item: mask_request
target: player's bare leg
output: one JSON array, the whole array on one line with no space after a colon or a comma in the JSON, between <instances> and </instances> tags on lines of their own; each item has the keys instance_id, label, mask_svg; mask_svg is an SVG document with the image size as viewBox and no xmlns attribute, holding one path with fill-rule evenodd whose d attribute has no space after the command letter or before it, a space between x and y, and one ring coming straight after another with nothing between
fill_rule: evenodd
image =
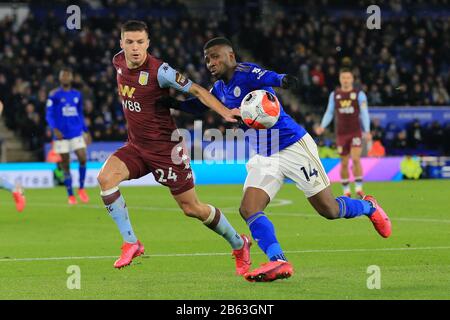
<instances>
[{"instance_id":1,"label":"player's bare leg","mask_svg":"<svg viewBox=\"0 0 450 320\"><path fill-rule=\"evenodd\" d=\"M327 219L331 220L340 218L339 213L339 207L338 203L333 195L331 190L331 186L329 186L313 196L308 198L308 200L314 208L319 214Z\"/></svg>"},{"instance_id":2,"label":"player's bare leg","mask_svg":"<svg viewBox=\"0 0 450 320\"><path fill-rule=\"evenodd\" d=\"M352 157L353 167L353 173L355 180L355 193L362 198L364 197L364 194L362 186L363 182L363 170L361 162L361 158L362 148L360 147L352 147L350 151L351 159Z\"/></svg>"},{"instance_id":3,"label":"player's bare leg","mask_svg":"<svg viewBox=\"0 0 450 320\"><path fill-rule=\"evenodd\" d=\"M377 232L383 237L388 238L391 233L391 223L388 217L384 211L373 196L364 196L363 200L352 199L344 196L335 198L334 197L331 190L331 186L328 187L308 199L311 204L320 215L331 220L341 218L349 219L364 215L368 216Z\"/></svg>"},{"instance_id":4,"label":"player's bare leg","mask_svg":"<svg viewBox=\"0 0 450 320\"><path fill-rule=\"evenodd\" d=\"M86 175L86 171L87 155L86 148L82 148L74 151L78 159L79 163L79 186L78 195L80 199L83 203L88 203L89 201L89 197L87 193L84 188L84 186Z\"/></svg>"},{"instance_id":5,"label":"player's bare leg","mask_svg":"<svg viewBox=\"0 0 450 320\"><path fill-rule=\"evenodd\" d=\"M349 177L349 155L341 155L341 169L340 171L341 181L343 189L343 194L348 197L351 197L351 193Z\"/></svg>"},{"instance_id":6,"label":"player's bare leg","mask_svg":"<svg viewBox=\"0 0 450 320\"><path fill-rule=\"evenodd\" d=\"M130 264L134 258L144 254L144 247L136 237L133 231L128 214L128 210L124 199L118 187L121 182L128 179L130 174L126 165L117 156L111 155L103 166L97 178L100 186L102 199L110 215L116 223L124 241L121 249L122 251L120 258L114 263L114 267L121 268Z\"/></svg>"},{"instance_id":7,"label":"player's bare leg","mask_svg":"<svg viewBox=\"0 0 450 320\"><path fill-rule=\"evenodd\" d=\"M70 205L74 205L78 203L73 193L72 183L72 179L70 171L70 154L68 153L62 153L60 154L61 158L61 167L64 173L64 183L67 191L68 197L68 202Z\"/></svg>"},{"instance_id":8,"label":"player's bare leg","mask_svg":"<svg viewBox=\"0 0 450 320\"><path fill-rule=\"evenodd\" d=\"M206 226L227 240L230 244L233 250L232 253L236 261L236 273L242 275L248 271L251 265L250 252L251 240L245 235L240 236L231 225L223 213L217 208L211 205L200 202L195 191L195 187L178 195L173 196L176 201L186 216L196 218L203 222Z\"/></svg>"},{"instance_id":9,"label":"player's bare leg","mask_svg":"<svg viewBox=\"0 0 450 320\"><path fill-rule=\"evenodd\" d=\"M269 196L263 189L252 187L248 187L245 191L239 210L241 215L247 223L254 239L263 252L267 255L270 261L262 265L258 268L243 275L247 280L253 282L267 282L290 277L293 273L292 265L288 262L277 240L274 227L272 223L263 212L271 200Z\"/></svg>"}]
</instances>

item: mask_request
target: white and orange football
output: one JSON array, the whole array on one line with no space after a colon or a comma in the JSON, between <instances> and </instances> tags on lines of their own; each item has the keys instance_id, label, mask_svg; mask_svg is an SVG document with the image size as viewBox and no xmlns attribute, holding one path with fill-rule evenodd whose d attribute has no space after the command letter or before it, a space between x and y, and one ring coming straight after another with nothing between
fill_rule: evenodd
<instances>
[{"instance_id":1,"label":"white and orange football","mask_svg":"<svg viewBox=\"0 0 450 320\"><path fill-rule=\"evenodd\" d=\"M251 128L258 129L268 129L274 126L278 120L280 115L280 103L275 95L265 90L256 90L247 94L241 102L240 111L243 122Z\"/></svg>"}]
</instances>

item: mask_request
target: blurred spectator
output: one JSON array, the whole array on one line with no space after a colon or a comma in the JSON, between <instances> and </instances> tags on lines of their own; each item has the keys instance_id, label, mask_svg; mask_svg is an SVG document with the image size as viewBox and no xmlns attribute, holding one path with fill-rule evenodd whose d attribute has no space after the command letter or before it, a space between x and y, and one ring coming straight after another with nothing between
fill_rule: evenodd
<instances>
[{"instance_id":1,"label":"blurred spectator","mask_svg":"<svg viewBox=\"0 0 450 320\"><path fill-rule=\"evenodd\" d=\"M371 124L371 127L370 127L373 140L378 140L383 141L385 137L385 130L380 124L380 120L378 119L374 119Z\"/></svg>"},{"instance_id":2,"label":"blurred spectator","mask_svg":"<svg viewBox=\"0 0 450 320\"><path fill-rule=\"evenodd\" d=\"M393 142L393 147L397 149L404 150L408 148L408 145L407 134L406 130L401 130L397 135L394 141Z\"/></svg>"},{"instance_id":3,"label":"blurred spectator","mask_svg":"<svg viewBox=\"0 0 450 320\"><path fill-rule=\"evenodd\" d=\"M149 25L151 42L150 51L203 86L210 87L213 82L204 65L202 47L207 40L216 36L227 36L235 42L238 54L246 49L261 66L278 72L298 75L301 85L294 98L283 104L286 110L313 135L313 128L326 106L329 94L338 84L338 69L344 65L352 65L356 83L367 92L370 106L411 105L450 105L450 18L444 14L432 16L434 12L446 12L439 9L439 1L416 7L412 0L400 0L387 4L385 10L390 10L394 17L383 19L383 32L372 32L360 27L366 17L351 15L351 10L365 10L370 1L365 0L349 5L343 0L309 1L306 7L293 0L277 0L269 24L262 18L262 7L271 8L275 1L255 1L261 4L249 10L246 3L238 3L239 8L233 16L207 9L202 12L190 12L182 0L133 0L77 1L83 7L100 10L87 10L81 30L71 32L64 28L65 1L51 2L38 0L30 2L31 13L22 24L17 24L14 17L6 16L0 22L0 92L5 103L4 117L6 125L20 134L32 149L41 149L43 141L50 141L51 133L41 125L46 110L45 103L48 92L57 86L56 73L63 64L75 69L74 87L83 93L86 122L95 140L124 141L127 137L126 126L117 92L114 69L111 64L112 56L119 51L120 24L129 18L144 19ZM374 120L372 135L386 147L387 153L393 148L408 149L423 145L450 154L449 124L429 124L428 128L416 123L402 131L393 124L384 129ZM173 114L179 127L192 129L194 117L174 110ZM221 118L210 112L204 119L204 129L215 128L225 129ZM171 90L172 95L184 100L184 95ZM232 6L234 1L224 1L224 7ZM342 10L349 10L349 16L341 16ZM323 10L326 4L330 10ZM418 12L425 13L413 17Z\"/></svg>"},{"instance_id":4,"label":"blurred spectator","mask_svg":"<svg viewBox=\"0 0 450 320\"><path fill-rule=\"evenodd\" d=\"M423 128L421 126L420 121L416 120L410 124L407 129L407 134L408 148L414 149L418 147L423 144L424 140Z\"/></svg>"}]
</instances>

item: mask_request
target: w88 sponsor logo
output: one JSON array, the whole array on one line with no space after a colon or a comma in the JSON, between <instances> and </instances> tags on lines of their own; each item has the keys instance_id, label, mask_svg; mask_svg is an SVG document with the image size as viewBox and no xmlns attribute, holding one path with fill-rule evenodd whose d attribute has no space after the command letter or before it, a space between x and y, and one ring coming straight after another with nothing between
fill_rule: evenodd
<instances>
[{"instance_id":1,"label":"w88 sponsor logo","mask_svg":"<svg viewBox=\"0 0 450 320\"><path fill-rule=\"evenodd\" d=\"M355 110L353 106L348 106L350 107L342 107L338 109L339 111L339 113L344 114L352 114L356 111Z\"/></svg>"},{"instance_id":2,"label":"w88 sponsor logo","mask_svg":"<svg viewBox=\"0 0 450 320\"><path fill-rule=\"evenodd\" d=\"M141 112L141 110L142 110L139 102L135 101L127 100L123 100L122 103L123 109L128 109L129 111L136 112Z\"/></svg>"}]
</instances>

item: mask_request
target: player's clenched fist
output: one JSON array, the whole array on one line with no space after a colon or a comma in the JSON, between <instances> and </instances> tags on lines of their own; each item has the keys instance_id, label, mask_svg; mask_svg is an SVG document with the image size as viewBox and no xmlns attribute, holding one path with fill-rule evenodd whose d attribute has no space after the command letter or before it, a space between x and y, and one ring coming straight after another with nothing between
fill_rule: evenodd
<instances>
[{"instance_id":1,"label":"player's clenched fist","mask_svg":"<svg viewBox=\"0 0 450 320\"><path fill-rule=\"evenodd\" d=\"M315 133L320 136L322 133L323 135L323 133L325 129L323 127L319 126L315 128Z\"/></svg>"}]
</instances>

